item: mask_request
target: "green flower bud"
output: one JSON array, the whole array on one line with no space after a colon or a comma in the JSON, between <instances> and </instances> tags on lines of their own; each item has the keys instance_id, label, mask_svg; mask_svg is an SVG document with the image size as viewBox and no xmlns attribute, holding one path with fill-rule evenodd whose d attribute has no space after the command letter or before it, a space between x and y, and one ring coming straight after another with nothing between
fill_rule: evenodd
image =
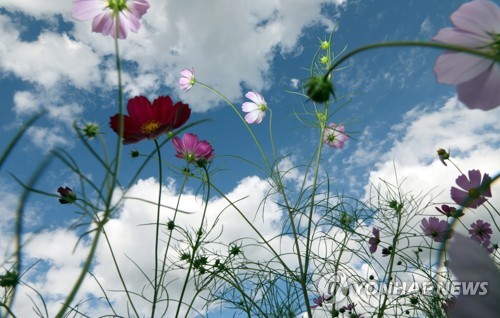
<instances>
[{"instance_id":1,"label":"green flower bud","mask_svg":"<svg viewBox=\"0 0 500 318\"><path fill-rule=\"evenodd\" d=\"M317 76L309 79L309 80L306 84L306 93L309 98L318 103L323 103L328 101L331 93L335 97L332 83L329 80L322 76Z\"/></svg>"}]
</instances>

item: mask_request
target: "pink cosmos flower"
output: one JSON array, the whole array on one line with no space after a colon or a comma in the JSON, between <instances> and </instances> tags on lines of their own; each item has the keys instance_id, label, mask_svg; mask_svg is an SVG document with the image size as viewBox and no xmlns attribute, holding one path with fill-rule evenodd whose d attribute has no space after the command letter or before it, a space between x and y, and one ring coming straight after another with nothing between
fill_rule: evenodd
<instances>
[{"instance_id":1,"label":"pink cosmos flower","mask_svg":"<svg viewBox=\"0 0 500 318\"><path fill-rule=\"evenodd\" d=\"M428 221L426 218L422 219L420 226L425 235L430 237L436 242L442 242L448 238L449 238L448 231L448 223L435 217L430 217Z\"/></svg>"},{"instance_id":2,"label":"pink cosmos flower","mask_svg":"<svg viewBox=\"0 0 500 318\"><path fill-rule=\"evenodd\" d=\"M482 221L483 220L477 220L476 222L471 224L471 230L469 230L469 234L471 234L471 238L481 242L488 240L488 242L491 238L492 231L490 223Z\"/></svg>"},{"instance_id":3,"label":"pink cosmos flower","mask_svg":"<svg viewBox=\"0 0 500 318\"><path fill-rule=\"evenodd\" d=\"M313 299L313 301L315 305L311 306L311 309L314 309L318 307L322 307L324 303L332 299L332 296L329 296L325 297L325 295L322 295L318 297Z\"/></svg>"},{"instance_id":4,"label":"pink cosmos flower","mask_svg":"<svg viewBox=\"0 0 500 318\"><path fill-rule=\"evenodd\" d=\"M175 136L172 140L173 145L176 151L176 157L184 159L189 163L193 163L199 165L203 165L212 159L214 155L214 151L210 144L205 140L199 141L197 135L191 133L187 133L182 137L182 141L179 137Z\"/></svg>"},{"instance_id":5,"label":"pink cosmos flower","mask_svg":"<svg viewBox=\"0 0 500 318\"><path fill-rule=\"evenodd\" d=\"M344 143L350 138L345 134L345 127L342 125L337 125L333 123L330 123L325 129L324 131L323 142L332 148L341 149L344 147Z\"/></svg>"},{"instance_id":6,"label":"pink cosmos flower","mask_svg":"<svg viewBox=\"0 0 500 318\"><path fill-rule=\"evenodd\" d=\"M444 215L448 217L451 217L458 218L464 215L463 211L459 210L458 210L454 207L453 207L446 205L441 205L441 209L437 207L435 207L437 211Z\"/></svg>"},{"instance_id":7,"label":"pink cosmos flower","mask_svg":"<svg viewBox=\"0 0 500 318\"><path fill-rule=\"evenodd\" d=\"M101 33L105 35L110 35L115 39L117 36L116 32L117 28L116 24L118 22L118 38L123 39L127 37L129 30L136 32L141 28L140 18L145 14L149 7L149 3L145 0L73 0L72 14L73 18L82 21L92 19L92 31Z\"/></svg>"},{"instance_id":8,"label":"pink cosmos flower","mask_svg":"<svg viewBox=\"0 0 500 318\"><path fill-rule=\"evenodd\" d=\"M467 106L474 109L490 110L500 105L500 63L492 60L469 54L457 52L445 52L436 61L434 69L438 82L448 84L457 85L458 98ZM456 28L449 28L441 29L433 39L445 43L483 51L498 56L500 55L500 9L494 2L482 0L477 0L464 4L449 17Z\"/></svg>"},{"instance_id":9,"label":"pink cosmos flower","mask_svg":"<svg viewBox=\"0 0 500 318\"><path fill-rule=\"evenodd\" d=\"M246 122L250 124L260 124L265 116L265 112L267 108L267 104L262 95L252 91L245 94L245 96L253 102L244 102L242 105L242 110L247 113L245 117Z\"/></svg>"},{"instance_id":10,"label":"pink cosmos flower","mask_svg":"<svg viewBox=\"0 0 500 318\"><path fill-rule=\"evenodd\" d=\"M183 76L179 79L179 84L181 89L185 91L188 91L196 82L195 76L194 69L185 69L179 73Z\"/></svg>"},{"instance_id":11,"label":"pink cosmos flower","mask_svg":"<svg viewBox=\"0 0 500 318\"><path fill-rule=\"evenodd\" d=\"M457 185L464 190L453 187L451 189L451 196L454 201L458 204L464 206L475 209L488 200L484 197L490 197L492 196L490 187L492 180L490 176L485 173L481 182L481 172L478 170L470 170L468 173L469 179L464 175L459 176L456 180Z\"/></svg>"},{"instance_id":12,"label":"pink cosmos flower","mask_svg":"<svg viewBox=\"0 0 500 318\"><path fill-rule=\"evenodd\" d=\"M378 245L381 241L380 240L380 231L379 229L374 227L372 230L372 232L374 236L370 238L368 242L370 246L369 249L372 254L376 252Z\"/></svg>"}]
</instances>

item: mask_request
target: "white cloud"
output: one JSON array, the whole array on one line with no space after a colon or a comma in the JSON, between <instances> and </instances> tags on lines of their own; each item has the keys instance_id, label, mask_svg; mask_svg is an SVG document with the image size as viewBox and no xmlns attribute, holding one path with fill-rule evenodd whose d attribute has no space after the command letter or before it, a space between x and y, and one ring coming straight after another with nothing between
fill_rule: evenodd
<instances>
[{"instance_id":1,"label":"white cloud","mask_svg":"<svg viewBox=\"0 0 500 318\"><path fill-rule=\"evenodd\" d=\"M313 2L300 0L288 1L276 1L228 2L219 0L208 3L196 1L151 1L151 7L143 19L143 26L138 34L133 34L125 41L120 42L122 58L136 62L140 73L156 73L162 84L175 88L176 92L197 111L205 111L221 101L201 87L196 87L187 93L179 91L178 86L179 71L190 66L195 68L198 80L211 85L232 100L242 99L243 92L241 85L249 89L261 91L269 84L269 69L274 55L279 52L286 53L294 52L304 27L317 24L332 28L334 23L326 19L321 13L324 3L341 4L346 1L329 1ZM113 54L113 46L110 39L90 32L90 22L86 23L76 22L75 27L75 37L91 46L101 55Z\"/></svg>"},{"instance_id":2,"label":"white cloud","mask_svg":"<svg viewBox=\"0 0 500 318\"><path fill-rule=\"evenodd\" d=\"M14 37L12 34L2 37L2 41L8 40L9 45L2 47L0 52L3 58L0 61L0 65L5 71L9 72L22 79L47 88L52 88L60 82L69 80L75 86L81 88L89 88L92 83L96 83L100 77L98 69L99 59L93 52L91 48L83 43L72 40L66 35L46 32L40 34L37 40L32 42L21 41L18 36Z\"/></svg>"},{"instance_id":3,"label":"white cloud","mask_svg":"<svg viewBox=\"0 0 500 318\"><path fill-rule=\"evenodd\" d=\"M427 16L422 22L420 28L420 33L425 36L431 35L433 32L433 26L430 20L429 16Z\"/></svg>"},{"instance_id":4,"label":"white cloud","mask_svg":"<svg viewBox=\"0 0 500 318\"><path fill-rule=\"evenodd\" d=\"M19 12L41 19L49 18L57 14L68 14L71 10L71 1L63 0L40 1L22 0L3 0L1 6L2 7L10 11Z\"/></svg>"},{"instance_id":5,"label":"white cloud","mask_svg":"<svg viewBox=\"0 0 500 318\"><path fill-rule=\"evenodd\" d=\"M58 146L67 146L71 144L67 137L64 136L60 127L57 126L53 127L44 127L32 126L27 130L27 134L31 139L34 145L41 149L46 153Z\"/></svg>"}]
</instances>

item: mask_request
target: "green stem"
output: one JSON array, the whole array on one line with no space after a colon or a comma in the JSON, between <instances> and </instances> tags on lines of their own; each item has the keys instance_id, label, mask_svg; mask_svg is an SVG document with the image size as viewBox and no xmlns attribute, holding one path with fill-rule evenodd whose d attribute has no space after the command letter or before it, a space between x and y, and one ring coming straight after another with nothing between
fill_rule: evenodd
<instances>
[{"instance_id":1,"label":"green stem","mask_svg":"<svg viewBox=\"0 0 500 318\"><path fill-rule=\"evenodd\" d=\"M208 204L210 197L210 177L205 165L202 165L206 177L207 191L206 199L204 209L200 223L200 227L196 233L196 240L193 248L189 266L183 286L179 300L177 309L175 317L179 317L179 314L182 303L182 300L186 290L189 279L190 274L192 270L194 261L198 247L200 246L202 236L203 226L206 214L208 208ZM191 307L188 307L187 311L184 316L187 317Z\"/></svg>"},{"instance_id":2,"label":"green stem","mask_svg":"<svg viewBox=\"0 0 500 318\"><path fill-rule=\"evenodd\" d=\"M396 232L393 239L392 247L388 273L387 280L387 285L388 291L392 278L392 274L396 252L396 248L398 241L400 233L401 221L402 217L401 216L402 212L401 209L397 209L399 210L396 210L397 216L398 214ZM382 318L385 310L386 309L386 305L388 298L389 294L388 292L384 294L384 299L380 308L380 312L378 314L378 318Z\"/></svg>"},{"instance_id":3,"label":"green stem","mask_svg":"<svg viewBox=\"0 0 500 318\"><path fill-rule=\"evenodd\" d=\"M165 266L169 249L169 248L173 234L173 229L171 229L169 235L166 246L164 255L163 260L162 270L160 274L160 278L159 280L161 286L165 277ZM184 188L188 178L188 174L185 174L183 180L182 184L180 188L174 214L172 221L175 227L175 225L176 217L178 213L181 199Z\"/></svg>"},{"instance_id":4,"label":"green stem","mask_svg":"<svg viewBox=\"0 0 500 318\"><path fill-rule=\"evenodd\" d=\"M271 171L271 166L267 157L261 145L252 130L249 125L245 120L244 118L232 102L229 101L226 97L216 90L210 86L206 84L197 81L196 84L198 84L208 89L224 100L234 111L246 127L252 137L260 152L266 164Z\"/></svg>"},{"instance_id":5,"label":"green stem","mask_svg":"<svg viewBox=\"0 0 500 318\"><path fill-rule=\"evenodd\" d=\"M490 54L486 52L464 47L457 46L438 42L407 41L398 41L392 42L370 44L365 46L360 47L350 52L342 57L331 66L326 73L324 77L327 78L328 76L336 67L349 58L361 52L373 49L387 47L403 47L410 46L423 47L427 47L441 49L458 52L462 52L478 56L485 58L490 59L496 62L500 62L500 56Z\"/></svg>"},{"instance_id":6,"label":"green stem","mask_svg":"<svg viewBox=\"0 0 500 318\"><path fill-rule=\"evenodd\" d=\"M155 235L155 258L154 265L155 263L154 272L154 292L152 304L152 310L151 317L155 317L155 312L158 295L159 288L158 279L158 261L159 239L159 235L160 213L161 208L162 186L162 164L160 148L157 139L154 140L158 157L159 169L159 191L158 198L157 213Z\"/></svg>"},{"instance_id":7,"label":"green stem","mask_svg":"<svg viewBox=\"0 0 500 318\"><path fill-rule=\"evenodd\" d=\"M117 184L121 155L123 134L124 130L124 116L122 115L119 121L119 132L117 140L116 157L115 163L112 175L111 185L108 190L105 206L103 219L98 224L97 222L96 234L94 238L88 255L81 272L70 293L55 318L63 318L67 309L68 309L77 293L89 269L96 251L102 230L102 228L109 218L112 211L111 206L115 185ZM115 36L114 41L116 55L115 57L118 79L118 98L119 114L123 114L123 94L121 70L121 64L119 52L118 38ZM119 23L117 15L116 18L116 28L115 32L118 34ZM106 178L109 177L107 173Z\"/></svg>"}]
</instances>

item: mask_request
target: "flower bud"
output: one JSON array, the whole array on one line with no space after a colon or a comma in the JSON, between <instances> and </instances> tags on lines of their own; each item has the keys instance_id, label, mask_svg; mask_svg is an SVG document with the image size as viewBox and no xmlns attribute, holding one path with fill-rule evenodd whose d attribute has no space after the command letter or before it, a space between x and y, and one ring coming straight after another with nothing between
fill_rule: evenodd
<instances>
[{"instance_id":1,"label":"flower bud","mask_svg":"<svg viewBox=\"0 0 500 318\"><path fill-rule=\"evenodd\" d=\"M328 101L331 93L335 97L332 83L326 78L321 76L317 76L309 79L309 80L306 84L306 95L314 101L319 103L323 103Z\"/></svg>"}]
</instances>

